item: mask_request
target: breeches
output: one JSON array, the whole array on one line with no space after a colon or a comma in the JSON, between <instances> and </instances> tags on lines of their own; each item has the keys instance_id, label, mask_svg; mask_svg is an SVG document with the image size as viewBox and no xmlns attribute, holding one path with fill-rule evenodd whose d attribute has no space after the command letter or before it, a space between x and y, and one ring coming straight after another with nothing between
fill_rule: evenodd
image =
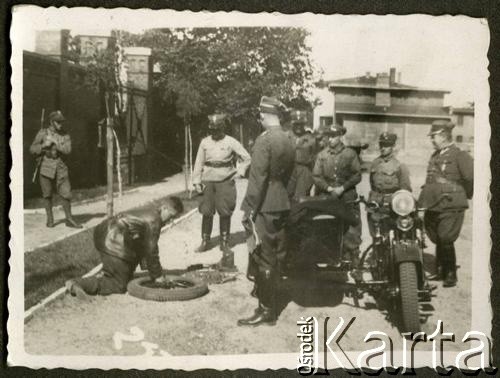
<instances>
[{"instance_id":1,"label":"breeches","mask_svg":"<svg viewBox=\"0 0 500 378\"><path fill-rule=\"evenodd\" d=\"M235 208L236 202L236 189L234 180L230 179L222 182L206 182L204 191L199 206L199 210L202 215L209 216L213 216L217 212L221 216L231 216Z\"/></svg>"},{"instance_id":2,"label":"breeches","mask_svg":"<svg viewBox=\"0 0 500 378\"><path fill-rule=\"evenodd\" d=\"M309 196L311 189L313 185L313 178L311 170L305 165L296 164L294 168L293 172L288 185L288 193L294 198L298 200L300 197Z\"/></svg>"},{"instance_id":3,"label":"breeches","mask_svg":"<svg viewBox=\"0 0 500 378\"><path fill-rule=\"evenodd\" d=\"M286 254L285 224L288 212L275 212L273 213L259 213L256 218L255 223L256 232L261 242L261 246L252 255L254 261L261 272L274 270L278 268L279 263L283 261Z\"/></svg>"},{"instance_id":4,"label":"breeches","mask_svg":"<svg viewBox=\"0 0 500 378\"><path fill-rule=\"evenodd\" d=\"M459 211L441 212L426 211L424 216L425 228L427 234L432 242L437 245L453 244L458 239L464 219L464 210Z\"/></svg>"},{"instance_id":5,"label":"breeches","mask_svg":"<svg viewBox=\"0 0 500 378\"><path fill-rule=\"evenodd\" d=\"M71 199L71 188L69 179L67 176L63 177L57 177L53 179L45 177L46 176L39 175L39 181L42 193L43 198L51 198L56 191L62 198L67 199Z\"/></svg>"},{"instance_id":6,"label":"breeches","mask_svg":"<svg viewBox=\"0 0 500 378\"><path fill-rule=\"evenodd\" d=\"M134 264L105 253L101 253L103 268L99 274L95 276L77 279L75 280L83 289L88 295L108 295L118 293L125 293L127 289L127 284L131 279L136 266L136 264Z\"/></svg>"}]
</instances>

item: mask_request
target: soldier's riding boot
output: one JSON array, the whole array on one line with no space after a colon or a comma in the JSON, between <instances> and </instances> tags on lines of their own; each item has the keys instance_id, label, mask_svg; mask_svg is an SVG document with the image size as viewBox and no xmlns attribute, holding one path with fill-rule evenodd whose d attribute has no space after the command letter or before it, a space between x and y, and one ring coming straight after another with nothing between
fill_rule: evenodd
<instances>
[{"instance_id":1,"label":"soldier's riding boot","mask_svg":"<svg viewBox=\"0 0 500 378\"><path fill-rule=\"evenodd\" d=\"M277 284L277 273L273 270L268 270L264 271L259 271L258 278L257 288L259 300L259 306L251 317L238 320L238 326L245 326L275 325L277 318L276 300Z\"/></svg>"},{"instance_id":2,"label":"soldier's riding boot","mask_svg":"<svg viewBox=\"0 0 500 378\"><path fill-rule=\"evenodd\" d=\"M202 241L200 245L200 246L194 251L199 253L207 251L209 248L209 244L211 236L213 224L213 216L205 216L205 214L202 218Z\"/></svg>"},{"instance_id":3,"label":"soldier's riding boot","mask_svg":"<svg viewBox=\"0 0 500 378\"><path fill-rule=\"evenodd\" d=\"M52 198L45 198L45 208L47 220L46 221L46 225L48 228L52 228L55 226L53 214L52 205Z\"/></svg>"},{"instance_id":4,"label":"soldier's riding boot","mask_svg":"<svg viewBox=\"0 0 500 378\"><path fill-rule=\"evenodd\" d=\"M444 279L444 274L441 259L442 259L441 254L441 246L436 244L435 270L435 273L429 277L429 280L436 281L440 281Z\"/></svg>"},{"instance_id":5,"label":"soldier's riding boot","mask_svg":"<svg viewBox=\"0 0 500 378\"><path fill-rule=\"evenodd\" d=\"M229 216L221 216L220 219L220 249L225 253L230 251L229 245L230 227L231 217Z\"/></svg>"},{"instance_id":6,"label":"soldier's riding boot","mask_svg":"<svg viewBox=\"0 0 500 378\"><path fill-rule=\"evenodd\" d=\"M83 226L78 223L73 219L71 211L71 207L70 200L68 199L63 198L62 200L64 212L65 212L66 219L65 223L67 227L76 228L82 228Z\"/></svg>"},{"instance_id":7,"label":"soldier's riding boot","mask_svg":"<svg viewBox=\"0 0 500 378\"><path fill-rule=\"evenodd\" d=\"M443 269L445 270L443 280L443 287L452 287L456 286L457 281L456 268L456 259L454 245L450 244L442 247L443 259Z\"/></svg>"}]
</instances>

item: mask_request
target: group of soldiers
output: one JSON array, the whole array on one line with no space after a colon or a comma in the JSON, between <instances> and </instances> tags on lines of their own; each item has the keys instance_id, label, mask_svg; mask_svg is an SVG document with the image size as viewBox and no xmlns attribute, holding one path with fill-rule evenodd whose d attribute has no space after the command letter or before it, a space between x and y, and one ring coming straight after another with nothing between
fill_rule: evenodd
<instances>
[{"instance_id":1,"label":"group of soldiers","mask_svg":"<svg viewBox=\"0 0 500 378\"><path fill-rule=\"evenodd\" d=\"M222 269L235 270L233 253L229 244L231 217L236 205L235 176L248 177L248 184L241 208L244 213L242 223L247 233L251 264L255 267L252 275L255 285L252 293L259 301L253 316L238 320L239 326L274 325L278 317L277 292L281 276L281 265L286 254L286 242L285 227L291 206L305 196L318 195L334 196L348 204L356 218L361 219L356 186L361 182L361 164L359 153L344 144L343 139L346 130L343 126L334 124L322 132L319 138L306 130L303 117L296 117L276 98L263 96L259 105L260 122L264 130L255 140L250 155L238 141L225 133L226 116L220 113L209 116L209 135L201 141L196 158L193 175L194 188L200 195L199 211L202 215L201 244L195 251L201 253L209 250L215 212L219 215L221 260L218 265ZM454 243L459 235L473 187L473 159L453 144L452 133L453 124L449 121L436 121L432 125L429 135L435 149L429 161L426 180L420 195L419 204L427 209L424 218L427 234L436 247L436 274L433 279L443 280L443 287L455 286L457 281ZM157 210L143 214L128 212L107 220L96 229L94 240L103 261L103 272L100 276L68 281L67 288L72 295L82 292L94 295L124 292L136 266L144 260L152 278L159 282L164 280L158 258L158 242L161 226L181 212L182 204L178 198L170 197ZM412 190L408 168L395 158L394 149L397 139L395 134L384 132L379 137L380 156L373 161L370 168L370 189L369 200L382 203L396 191L401 189ZM355 226L350 226L344 235L343 254L352 260L355 267L360 254L361 234L361 221ZM373 221L368 214L368 222L373 237ZM292 130L282 126L291 118ZM447 195L447 201L436 201L443 194Z\"/></svg>"}]
</instances>

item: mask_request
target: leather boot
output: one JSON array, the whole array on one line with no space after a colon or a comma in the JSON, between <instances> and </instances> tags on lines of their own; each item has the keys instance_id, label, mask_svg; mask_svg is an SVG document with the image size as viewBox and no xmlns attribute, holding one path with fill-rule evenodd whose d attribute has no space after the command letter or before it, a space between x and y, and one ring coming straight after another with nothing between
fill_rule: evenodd
<instances>
[{"instance_id":1,"label":"leather boot","mask_svg":"<svg viewBox=\"0 0 500 378\"><path fill-rule=\"evenodd\" d=\"M277 318L276 302L277 280L278 272L275 272L274 269L269 269L264 271L259 271L257 283L257 293L259 300L259 308L255 311L254 315L248 318L238 320L238 326L245 326L275 325Z\"/></svg>"},{"instance_id":2,"label":"leather boot","mask_svg":"<svg viewBox=\"0 0 500 378\"><path fill-rule=\"evenodd\" d=\"M207 251L210 247L209 244L211 236L213 224L213 217L211 216L205 216L205 214L202 218L202 241L200 245L195 251L195 252L199 253Z\"/></svg>"},{"instance_id":3,"label":"leather boot","mask_svg":"<svg viewBox=\"0 0 500 378\"><path fill-rule=\"evenodd\" d=\"M71 212L71 207L70 200L68 199L62 199L63 207L65 213L66 219L65 223L67 227L74 228L83 228L83 226L76 222L73 218Z\"/></svg>"},{"instance_id":4,"label":"leather boot","mask_svg":"<svg viewBox=\"0 0 500 378\"><path fill-rule=\"evenodd\" d=\"M454 268L450 268L447 272L445 277L444 278L443 287L452 287L456 286L457 282L456 267Z\"/></svg>"},{"instance_id":5,"label":"leather boot","mask_svg":"<svg viewBox=\"0 0 500 378\"><path fill-rule=\"evenodd\" d=\"M436 244L435 268L435 274L434 274L429 277L429 280L434 281L440 281L444 279L444 274L441 261L441 246Z\"/></svg>"},{"instance_id":6,"label":"leather boot","mask_svg":"<svg viewBox=\"0 0 500 378\"><path fill-rule=\"evenodd\" d=\"M238 320L237 325L240 326L252 326L267 325L274 326L276 323L276 317L273 310L265 306L259 302L259 307L255 310L254 314L250 317Z\"/></svg>"},{"instance_id":7,"label":"leather boot","mask_svg":"<svg viewBox=\"0 0 500 378\"><path fill-rule=\"evenodd\" d=\"M455 286L457 282L456 269L456 262L455 249L453 244L448 244L441 247L442 259L443 283L443 287L451 287Z\"/></svg>"},{"instance_id":8,"label":"leather boot","mask_svg":"<svg viewBox=\"0 0 500 378\"><path fill-rule=\"evenodd\" d=\"M45 208L47 221L46 219L46 225L48 228L52 228L55 226L53 214L52 205L52 198L45 198Z\"/></svg>"},{"instance_id":9,"label":"leather boot","mask_svg":"<svg viewBox=\"0 0 500 378\"><path fill-rule=\"evenodd\" d=\"M230 251L229 245L230 227L231 217L225 216L221 216L219 222L220 220L220 247L221 251L226 252Z\"/></svg>"}]
</instances>

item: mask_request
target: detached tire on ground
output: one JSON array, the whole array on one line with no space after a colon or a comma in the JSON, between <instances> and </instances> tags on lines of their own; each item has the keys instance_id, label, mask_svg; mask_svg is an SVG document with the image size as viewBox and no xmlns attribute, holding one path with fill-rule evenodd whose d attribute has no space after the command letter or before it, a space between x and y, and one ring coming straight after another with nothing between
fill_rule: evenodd
<instances>
[{"instance_id":1,"label":"detached tire on ground","mask_svg":"<svg viewBox=\"0 0 500 378\"><path fill-rule=\"evenodd\" d=\"M167 275L166 278L173 281L178 280L188 284L188 287L178 287L172 288L150 287L144 285L151 282L150 276L135 278L128 283L127 289L129 294L135 297L142 299L156 301L180 301L194 299L205 295L208 291L208 286L204 283L198 280L182 276Z\"/></svg>"}]
</instances>

